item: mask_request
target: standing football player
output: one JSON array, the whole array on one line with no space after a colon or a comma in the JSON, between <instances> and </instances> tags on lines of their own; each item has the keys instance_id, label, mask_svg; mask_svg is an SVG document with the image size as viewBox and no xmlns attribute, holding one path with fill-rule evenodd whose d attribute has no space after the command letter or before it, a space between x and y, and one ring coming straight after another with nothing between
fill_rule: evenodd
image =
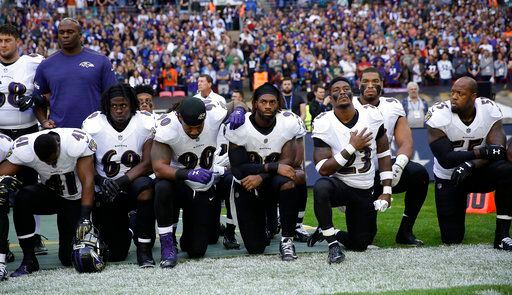
<instances>
[{"instance_id":1,"label":"standing football player","mask_svg":"<svg viewBox=\"0 0 512 295\"><path fill-rule=\"evenodd\" d=\"M394 98L380 97L383 86L383 81L378 70L372 67L363 70L360 87L361 96L353 102L356 109L361 110L364 105L369 104L377 107L382 114L389 144L390 144L394 137L397 147L396 157L392 159L392 169L393 173L392 188L394 194L398 193L405 192L405 206L403 215L400 226L396 235L395 243L411 246L419 246L424 243L415 237L412 230L418 215L426 198L429 181L429 176L424 166L410 160L413 154L413 142L412 133L407 120L402 104ZM379 195L383 187L380 184L379 174L376 173L375 188ZM379 167L375 157L376 170Z\"/></svg>"},{"instance_id":2,"label":"standing football player","mask_svg":"<svg viewBox=\"0 0 512 295\"><path fill-rule=\"evenodd\" d=\"M328 88L334 107L332 111L321 113L313 122L314 157L315 167L322 177L314 185L314 211L323 235L329 245L328 263L339 263L345 259L340 244L341 242L348 250L365 251L377 232L376 211L385 211L391 203L391 185L392 175L388 141L384 126L384 120L379 110L371 105L366 105L360 110L355 109L352 100L352 94L349 81L342 77L337 77L331 81ZM332 219L332 208L346 205L346 214L347 232L334 229ZM375 165L372 160L377 153L382 183L384 187L379 197L374 192Z\"/></svg>"},{"instance_id":3,"label":"standing football player","mask_svg":"<svg viewBox=\"0 0 512 295\"><path fill-rule=\"evenodd\" d=\"M39 174L41 183L22 187L16 196L14 206L14 223L21 248L23 252L23 260L17 270L11 274L11 278L29 274L40 269L34 252L35 234L35 225L33 214L39 214L46 215L57 214L57 225L59 233L59 259L64 266L71 266L72 241L74 237L81 240L85 234L91 230L90 214L94 198L94 162L93 157L96 147L94 140L86 133L78 129L58 128L51 130L47 130L23 136L14 141L12 149L6 160L0 164L0 175L16 175L24 165L35 169Z\"/></svg>"},{"instance_id":4,"label":"standing football player","mask_svg":"<svg viewBox=\"0 0 512 295\"><path fill-rule=\"evenodd\" d=\"M217 205L213 186L214 180L214 155L217 145L217 139L221 124L226 117L225 105L213 101L206 104L200 98L189 97L182 101L177 110L163 116L159 120L151 153L152 165L157 178L155 185L155 209L161 246L161 258L160 267L165 268L173 268L177 263L176 249L172 239L173 229L172 225L176 218L176 206L183 208L183 230L180 242L181 250L187 252L189 257L196 258L204 256L210 237L210 233L218 228L218 221L213 223ZM223 174L224 167L218 171Z\"/></svg>"},{"instance_id":5,"label":"standing football player","mask_svg":"<svg viewBox=\"0 0 512 295\"><path fill-rule=\"evenodd\" d=\"M83 123L82 129L88 133L97 142L95 184L99 189L96 195L96 205L93 212L95 226L98 228L103 241L108 245L109 253L109 261L122 261L126 259L131 242L131 233L129 228L128 211L136 209L136 232L137 261L141 268L154 267L155 263L152 256L152 243L155 234L154 229L153 180L148 176L151 172L151 162L150 155L155 127L155 121L150 113L138 111L138 101L133 88L126 84L113 85L102 94L101 111L91 114Z\"/></svg>"},{"instance_id":6,"label":"standing football player","mask_svg":"<svg viewBox=\"0 0 512 295\"><path fill-rule=\"evenodd\" d=\"M236 183L233 188L235 197L235 208L231 208L236 219L247 251L251 254L262 254L267 245L266 230L267 224L265 211L267 204L279 202L279 208L282 225L282 236L280 244L280 250L281 260L290 261L297 259L293 240L298 209L295 186L296 173L292 166L295 156L295 138L304 136L300 132L305 130L300 123L298 118L289 111L281 112L283 101L280 91L270 83L265 83L255 91L252 102L253 112L246 115L245 123L239 128L235 130L227 130L225 136L230 143L229 148L229 156L232 172Z\"/></svg>"},{"instance_id":7,"label":"standing football player","mask_svg":"<svg viewBox=\"0 0 512 295\"><path fill-rule=\"evenodd\" d=\"M37 117L42 124L45 117L42 114L43 108L46 104L46 100L42 97L33 93L34 87L34 77L37 68L44 58L36 54L26 55L20 56L18 45L21 40L16 27L10 24L0 25L0 132L14 140L21 136L39 131ZM25 185L36 184L38 180L36 172L32 169L24 166L23 169L18 173L17 178ZM47 250L39 234L39 217L35 215L36 221L36 237L37 241L35 245L36 255L43 255L47 254ZM14 259L14 256L9 252L9 261Z\"/></svg>"},{"instance_id":8,"label":"standing football player","mask_svg":"<svg viewBox=\"0 0 512 295\"><path fill-rule=\"evenodd\" d=\"M506 139L502 123L502 113L499 107L492 101L486 98L477 97L477 84L475 80L469 77L462 77L455 82L451 89L450 101L436 103L429 110L426 117L426 122L428 129L429 144L434 156L435 193L437 213L441 236L441 240L446 244L458 244L463 241L465 230L465 213L468 192L486 192L495 191L495 199L497 212L494 248L502 250L512 251L512 240L509 233L512 217L512 163L506 161Z\"/></svg>"}]
</instances>

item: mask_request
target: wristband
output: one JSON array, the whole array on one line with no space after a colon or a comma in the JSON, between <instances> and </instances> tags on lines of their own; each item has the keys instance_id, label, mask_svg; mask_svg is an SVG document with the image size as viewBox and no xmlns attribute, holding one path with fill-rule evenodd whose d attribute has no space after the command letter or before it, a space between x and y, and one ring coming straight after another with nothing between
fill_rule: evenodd
<instances>
[{"instance_id":1,"label":"wristband","mask_svg":"<svg viewBox=\"0 0 512 295\"><path fill-rule=\"evenodd\" d=\"M341 154L342 153L338 153L334 155L334 158L337 163L341 166L343 167L348 161L348 160L344 158Z\"/></svg>"},{"instance_id":2,"label":"wristband","mask_svg":"<svg viewBox=\"0 0 512 295\"><path fill-rule=\"evenodd\" d=\"M348 144L344 149L351 155L357 150L350 144Z\"/></svg>"},{"instance_id":3,"label":"wristband","mask_svg":"<svg viewBox=\"0 0 512 295\"><path fill-rule=\"evenodd\" d=\"M385 186L384 185L382 194L387 194L391 195L392 193L392 187L390 186Z\"/></svg>"},{"instance_id":4,"label":"wristband","mask_svg":"<svg viewBox=\"0 0 512 295\"><path fill-rule=\"evenodd\" d=\"M382 158L387 156L391 156L391 153L389 149L381 153L379 153L377 154L377 158Z\"/></svg>"},{"instance_id":5,"label":"wristband","mask_svg":"<svg viewBox=\"0 0 512 295\"><path fill-rule=\"evenodd\" d=\"M320 160L315 166L315 170L316 168L317 172L320 172L320 170L323 165L327 160L328 159L324 159Z\"/></svg>"},{"instance_id":6,"label":"wristband","mask_svg":"<svg viewBox=\"0 0 512 295\"><path fill-rule=\"evenodd\" d=\"M382 171L384 172L380 172L379 177L380 175L380 180L382 181L386 180L390 180L393 179L393 172L391 171Z\"/></svg>"},{"instance_id":7,"label":"wristband","mask_svg":"<svg viewBox=\"0 0 512 295\"><path fill-rule=\"evenodd\" d=\"M395 163L403 169L404 169L408 162L409 162L409 158L405 155L403 154L399 154L401 155L398 155L395 161Z\"/></svg>"},{"instance_id":8,"label":"wristband","mask_svg":"<svg viewBox=\"0 0 512 295\"><path fill-rule=\"evenodd\" d=\"M178 180L186 180L188 179L188 175L189 169L186 169L183 168L176 170L175 174L175 178Z\"/></svg>"}]
</instances>

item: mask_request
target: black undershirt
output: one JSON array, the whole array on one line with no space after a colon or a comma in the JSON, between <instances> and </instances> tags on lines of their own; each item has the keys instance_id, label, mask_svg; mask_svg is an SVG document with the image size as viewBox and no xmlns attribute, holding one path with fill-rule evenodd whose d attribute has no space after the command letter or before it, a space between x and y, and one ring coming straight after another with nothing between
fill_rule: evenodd
<instances>
[{"instance_id":1,"label":"black undershirt","mask_svg":"<svg viewBox=\"0 0 512 295\"><path fill-rule=\"evenodd\" d=\"M259 132L264 135L267 135L271 133L276 124L276 119L274 116L274 119L270 127L262 127L258 126L255 120L255 112L253 112L250 116L249 118L252 124L258 132Z\"/></svg>"}]
</instances>

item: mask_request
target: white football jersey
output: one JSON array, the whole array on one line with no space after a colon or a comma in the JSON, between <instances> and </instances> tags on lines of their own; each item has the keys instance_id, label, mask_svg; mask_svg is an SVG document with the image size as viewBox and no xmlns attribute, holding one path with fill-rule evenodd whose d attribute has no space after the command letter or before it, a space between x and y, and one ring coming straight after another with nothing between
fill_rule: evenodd
<instances>
[{"instance_id":1,"label":"white football jersey","mask_svg":"<svg viewBox=\"0 0 512 295\"><path fill-rule=\"evenodd\" d=\"M4 161L6 158L8 153L12 146L13 141L12 140L11 138L6 135L2 134L0 134L0 162Z\"/></svg>"},{"instance_id":2,"label":"white football jersey","mask_svg":"<svg viewBox=\"0 0 512 295\"><path fill-rule=\"evenodd\" d=\"M358 112L358 118L356 123L353 127L349 128L339 121L333 111L325 112L316 117L313 123L313 138L318 138L330 146L333 155L339 153L349 144L350 138L350 132L360 131L365 128L372 133L373 138L369 147L355 152L344 167L340 168L333 176L341 180L348 185L355 188L363 189L367 189L372 187L374 183L375 169L375 165L372 160L375 156L377 147L375 137L377 136L379 128L384 124L384 120L380 111L375 107L371 105L365 105Z\"/></svg>"},{"instance_id":3,"label":"white football jersey","mask_svg":"<svg viewBox=\"0 0 512 295\"><path fill-rule=\"evenodd\" d=\"M222 124L218 133L217 141L217 145L214 157L214 165L225 167L225 168L230 167L228 152L229 142L225 137L226 130L229 129L229 125L225 124Z\"/></svg>"},{"instance_id":4,"label":"white football jersey","mask_svg":"<svg viewBox=\"0 0 512 295\"><path fill-rule=\"evenodd\" d=\"M106 116L98 111L90 115L83 123L82 130L86 131L96 141L97 147L95 165L97 173L103 177L114 179L121 177L133 167L140 163L142 159L143 147L146 141L154 137L155 127L155 122L151 113L137 111L135 115L131 118L126 128L121 133L114 129L108 121Z\"/></svg>"},{"instance_id":5,"label":"white football jersey","mask_svg":"<svg viewBox=\"0 0 512 295\"><path fill-rule=\"evenodd\" d=\"M250 162L260 164L276 162L279 160L282 149L286 142L297 137L301 137L305 135L305 130L298 121L291 111L284 111L276 113L276 124L269 134L263 134L254 126L250 120L250 113L245 113L245 123L235 130L226 129L225 138L231 143L244 147L248 153Z\"/></svg>"},{"instance_id":6,"label":"white football jersey","mask_svg":"<svg viewBox=\"0 0 512 295\"><path fill-rule=\"evenodd\" d=\"M203 97L199 91L194 97L201 99L204 103L208 111L214 107L220 110L221 109L225 110L224 111L224 117L228 116L227 115L226 101L224 97L212 91L211 90L209 94L207 97Z\"/></svg>"},{"instance_id":7,"label":"white football jersey","mask_svg":"<svg viewBox=\"0 0 512 295\"><path fill-rule=\"evenodd\" d=\"M13 64L5 66L0 63L0 128L5 129L23 129L37 124L37 120L31 108L24 112L20 112L17 104L17 99L19 96L32 94L34 87L34 80L35 72L38 66L42 62L43 57L39 55L23 55Z\"/></svg>"},{"instance_id":8,"label":"white football jersey","mask_svg":"<svg viewBox=\"0 0 512 295\"><path fill-rule=\"evenodd\" d=\"M502 119L502 113L498 105L492 101L486 98L476 98L475 102L476 114L474 120L469 126L464 124L460 119L459 116L451 111L451 101L439 102L430 107L426 117L426 124L432 128L438 129L445 133L447 137L452 143L455 151L468 151L485 145L486 138L491 128L495 122ZM434 156L434 166L433 170L435 175L439 178L444 179L450 179L454 169L446 169L441 166Z\"/></svg>"},{"instance_id":9,"label":"white football jersey","mask_svg":"<svg viewBox=\"0 0 512 295\"><path fill-rule=\"evenodd\" d=\"M171 166L178 168L194 169L201 168L213 170L214 154L216 150L218 134L222 123L225 117L225 108L217 105L207 109L203 130L197 139L191 139L185 132L182 125L179 120L176 112L172 112L161 117L158 122L155 136L155 140L169 146L173 151L173 157L171 162ZM187 180L185 182L189 187L195 191L205 191L209 189L213 183L214 177L209 184L203 184Z\"/></svg>"},{"instance_id":10,"label":"white football jersey","mask_svg":"<svg viewBox=\"0 0 512 295\"><path fill-rule=\"evenodd\" d=\"M377 107L381 113L384 119L384 126L386 129L386 134L388 139L390 145L394 137L394 132L397 120L401 117L406 117L406 115L401 102L396 99L392 97L379 97L379 103ZM358 98L354 97L353 102L355 108L361 111L362 105Z\"/></svg>"},{"instance_id":11,"label":"white football jersey","mask_svg":"<svg viewBox=\"0 0 512 295\"><path fill-rule=\"evenodd\" d=\"M60 196L69 200L76 200L81 198L82 185L76 172L76 164L78 159L82 157L93 155L96 149L96 143L87 133L79 129L69 128L55 128L57 129L45 130L23 136L14 141L11 153L7 156L7 160L13 164L25 166L32 168L38 172L41 182L54 190ZM60 152L56 166L49 165L39 159L36 155L34 149L34 141L38 136L50 132L55 132L59 134L60 138Z\"/></svg>"}]
</instances>

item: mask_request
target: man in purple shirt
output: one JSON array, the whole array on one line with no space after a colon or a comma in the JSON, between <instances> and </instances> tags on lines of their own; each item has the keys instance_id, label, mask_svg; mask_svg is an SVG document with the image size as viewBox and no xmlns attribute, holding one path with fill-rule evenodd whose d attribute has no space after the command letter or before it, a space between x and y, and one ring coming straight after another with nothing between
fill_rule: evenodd
<instances>
[{"instance_id":1,"label":"man in purple shirt","mask_svg":"<svg viewBox=\"0 0 512 295\"><path fill-rule=\"evenodd\" d=\"M66 18L58 25L58 40L62 49L43 61L37 69L35 76L35 88L38 93L49 96L50 111L49 118L42 122L43 128L67 127L74 128L80 128L82 123L88 115L98 110L102 93L112 85L117 83L111 63L107 57L87 48L81 45L81 26L75 19ZM46 113L42 114L46 119Z\"/></svg>"}]
</instances>

